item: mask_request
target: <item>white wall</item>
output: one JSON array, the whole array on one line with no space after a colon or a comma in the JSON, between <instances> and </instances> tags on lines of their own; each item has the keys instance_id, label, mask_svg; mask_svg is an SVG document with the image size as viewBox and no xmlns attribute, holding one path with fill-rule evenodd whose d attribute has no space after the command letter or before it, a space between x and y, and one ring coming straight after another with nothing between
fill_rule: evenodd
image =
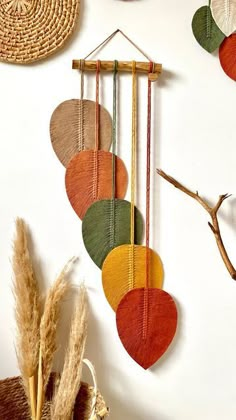
<instances>
[{"instance_id":1,"label":"white wall","mask_svg":"<svg viewBox=\"0 0 236 420\"><path fill-rule=\"evenodd\" d=\"M14 326L10 257L14 218L21 215L29 223L41 265L41 270L48 284L53 281L57 272L69 257L76 254L81 258L74 276L75 283L85 279L90 294L91 310L87 355L95 364L101 389L111 409L111 420L234 420L236 415L236 284L229 276L219 256L213 236L207 225L208 218L199 205L157 177L153 169L159 166L193 189L197 190L214 203L220 193L235 193L236 166L235 161L235 96L234 83L222 72L216 55L209 55L195 42L191 30L192 15L203 2L196 0L137 0L130 1L108 0L83 0L80 27L64 52L42 63L25 67L1 64L0 69L0 302L0 378L16 375L17 367L14 346ZM175 297L179 308L179 330L173 344L164 357L147 372L135 364L122 347L117 335L114 315L104 297L101 285L101 274L84 250L81 235L81 224L68 202L64 186L64 169L54 154L50 142L48 126L52 111L61 101L79 96L79 77L77 72L71 70L71 59L84 56L117 27L121 28L156 61L163 63L164 71L159 84L154 85L155 95L155 152L152 173L155 209L152 213L152 245L161 255L165 268L165 289ZM121 110L120 153L129 168L130 158L130 96L126 93L130 86L130 77L122 76L120 84L120 106ZM145 161L145 136L146 110L146 78L140 80L140 152L138 204L144 211L145 187L144 181ZM222 231L229 253L235 263L236 221L235 198L230 198L220 211ZM120 36L101 53L98 58L117 59L140 59L140 54L135 52ZM103 102L111 111L111 78L105 76L102 94ZM90 99L94 97L94 90L87 86L86 93Z\"/></svg>"}]
</instances>

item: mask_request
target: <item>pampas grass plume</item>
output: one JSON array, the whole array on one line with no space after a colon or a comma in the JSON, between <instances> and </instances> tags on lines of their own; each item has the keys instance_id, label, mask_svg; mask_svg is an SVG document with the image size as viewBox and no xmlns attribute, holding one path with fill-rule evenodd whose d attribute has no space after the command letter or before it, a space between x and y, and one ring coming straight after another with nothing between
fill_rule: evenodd
<instances>
[{"instance_id":1,"label":"pampas grass plume","mask_svg":"<svg viewBox=\"0 0 236 420\"><path fill-rule=\"evenodd\" d=\"M39 343L40 306L40 302L38 286L35 276L28 248L27 231L26 225L22 219L17 218L16 223L16 236L13 245L13 250L12 265L14 274L13 287L15 299L15 313L17 328L17 340L16 345L18 362L21 373L25 391L31 407L32 417L35 413L35 377L38 365Z\"/></svg>"},{"instance_id":2,"label":"pampas grass plume","mask_svg":"<svg viewBox=\"0 0 236 420\"><path fill-rule=\"evenodd\" d=\"M62 302L71 285L67 278L67 275L71 268L71 266L74 262L76 258L72 258L65 266L55 282L50 289L46 299L43 316L42 317L40 327L40 351L39 358L38 381L37 411L37 420L39 420L41 415L42 407L44 400L44 396L52 368L54 356L57 348L56 343L56 336Z\"/></svg>"},{"instance_id":3,"label":"pampas grass plume","mask_svg":"<svg viewBox=\"0 0 236 420\"><path fill-rule=\"evenodd\" d=\"M70 420L72 414L76 398L79 391L81 381L83 357L87 335L88 311L88 306L87 293L84 285L81 285L72 320L68 346L66 351L64 364L59 385L53 399L51 411L51 415L54 420Z\"/></svg>"}]
</instances>

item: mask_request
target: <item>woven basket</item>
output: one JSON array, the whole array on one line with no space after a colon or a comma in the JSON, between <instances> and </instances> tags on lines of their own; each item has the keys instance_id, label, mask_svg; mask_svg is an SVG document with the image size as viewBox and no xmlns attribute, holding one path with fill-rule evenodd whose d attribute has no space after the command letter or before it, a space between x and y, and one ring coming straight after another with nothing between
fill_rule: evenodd
<instances>
[{"instance_id":1,"label":"woven basket","mask_svg":"<svg viewBox=\"0 0 236 420\"><path fill-rule=\"evenodd\" d=\"M64 45L65 42L72 32L75 26L79 11L80 0L1 0L0 5L0 60L13 63L30 63L44 58L52 54Z\"/></svg>"},{"instance_id":2,"label":"woven basket","mask_svg":"<svg viewBox=\"0 0 236 420\"><path fill-rule=\"evenodd\" d=\"M30 420L31 418L27 401L21 381L21 377L12 377L0 381L0 420ZM73 419L76 420L100 420L105 419L109 411L101 394L97 391L96 376L93 367L89 361L85 360L84 362L86 363L91 371L95 385L91 386L82 382L75 404ZM51 420L50 411L50 403L52 396L54 386L53 386L56 375L54 373L50 379L47 390L46 401L43 409L42 420Z\"/></svg>"}]
</instances>

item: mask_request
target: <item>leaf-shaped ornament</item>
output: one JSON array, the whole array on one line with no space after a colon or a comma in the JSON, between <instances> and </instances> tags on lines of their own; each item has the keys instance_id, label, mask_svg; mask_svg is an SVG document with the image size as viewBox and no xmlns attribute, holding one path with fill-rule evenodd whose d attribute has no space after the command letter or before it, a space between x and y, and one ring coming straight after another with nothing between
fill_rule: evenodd
<instances>
[{"instance_id":1,"label":"leaf-shaped ornament","mask_svg":"<svg viewBox=\"0 0 236 420\"><path fill-rule=\"evenodd\" d=\"M232 79L236 81L236 34L232 34L232 35L225 39L220 48L219 53L219 57L221 65L225 73Z\"/></svg>"},{"instance_id":2,"label":"leaf-shaped ornament","mask_svg":"<svg viewBox=\"0 0 236 420\"><path fill-rule=\"evenodd\" d=\"M153 288L137 288L128 292L121 301L117 309L116 318L118 333L122 343L129 355L141 366L146 369L153 365L165 352L174 338L177 326L177 319L178 317L176 305L172 297L166 292L161 289Z\"/></svg>"},{"instance_id":3,"label":"leaf-shaped ornament","mask_svg":"<svg viewBox=\"0 0 236 420\"><path fill-rule=\"evenodd\" d=\"M102 279L104 292L108 302L115 312L121 300L127 292L135 288L141 288L145 286L147 279L147 266L148 268L148 276L150 280L149 285L154 288L161 288L163 284L163 279L164 275L162 262L158 254L155 253L152 249L145 246L127 244L115 248L109 253L104 261L102 268Z\"/></svg>"},{"instance_id":4,"label":"leaf-shaped ornament","mask_svg":"<svg viewBox=\"0 0 236 420\"><path fill-rule=\"evenodd\" d=\"M70 160L78 153L83 150L95 149L95 124L96 102L89 100L70 99L63 102L55 109L52 115L50 123L50 135L53 148L58 158L66 168ZM100 104L100 140L99 149L109 151L112 137L112 120L110 115L106 109Z\"/></svg>"},{"instance_id":5,"label":"leaf-shaped ornament","mask_svg":"<svg viewBox=\"0 0 236 420\"><path fill-rule=\"evenodd\" d=\"M217 25L223 33L227 36L231 35L236 29L236 0L211 0L211 9L213 18L215 21Z\"/></svg>"},{"instance_id":6,"label":"leaf-shaped ornament","mask_svg":"<svg viewBox=\"0 0 236 420\"><path fill-rule=\"evenodd\" d=\"M105 258L111 250L121 245L130 243L130 238L131 222L130 218L131 208L131 203L125 200L117 199L113 199L111 200L100 200L91 205L88 209L83 219L82 228L84 244L88 253L97 266L101 268ZM143 220L140 212L135 206L135 244L139 244L142 242L143 232Z\"/></svg>"},{"instance_id":7,"label":"leaf-shaped ornament","mask_svg":"<svg viewBox=\"0 0 236 420\"><path fill-rule=\"evenodd\" d=\"M198 43L207 51L211 53L217 49L223 41L225 37L223 33L216 24L212 16L211 10L209 6L204 6L199 8L194 15L192 22L192 28L194 36Z\"/></svg>"},{"instance_id":8,"label":"leaf-shaped ornament","mask_svg":"<svg viewBox=\"0 0 236 420\"><path fill-rule=\"evenodd\" d=\"M68 164L65 177L66 191L71 205L78 216L82 219L90 206L92 204L96 201L103 199L108 199L112 198L112 153L102 150L88 150L86 151L82 151L73 157ZM116 198L120 198L123 199L126 193L128 178L127 170L122 160L117 156L115 157L116 185Z\"/></svg>"}]
</instances>

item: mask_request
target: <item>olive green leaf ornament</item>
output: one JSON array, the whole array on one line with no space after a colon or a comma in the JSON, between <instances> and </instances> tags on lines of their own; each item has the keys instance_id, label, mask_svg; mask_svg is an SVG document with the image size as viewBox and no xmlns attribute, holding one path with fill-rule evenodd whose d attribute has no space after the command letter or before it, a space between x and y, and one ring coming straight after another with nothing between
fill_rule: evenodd
<instances>
[{"instance_id":1,"label":"olive green leaf ornament","mask_svg":"<svg viewBox=\"0 0 236 420\"><path fill-rule=\"evenodd\" d=\"M117 199L113 199L109 200L101 200L91 205L86 213L82 223L82 232L84 244L87 251L91 258L100 269L106 257L114 248L124 244L130 244L130 230L131 226L130 221L131 207L131 203L125 200ZM139 210L135 206L135 230L135 244L141 244L143 236L143 219Z\"/></svg>"},{"instance_id":2,"label":"olive green leaf ornament","mask_svg":"<svg viewBox=\"0 0 236 420\"><path fill-rule=\"evenodd\" d=\"M192 22L192 28L194 36L197 41L204 49L210 53L216 50L220 46L226 36L223 33L216 24L213 18L210 6L204 6L199 8L194 15Z\"/></svg>"}]
</instances>

